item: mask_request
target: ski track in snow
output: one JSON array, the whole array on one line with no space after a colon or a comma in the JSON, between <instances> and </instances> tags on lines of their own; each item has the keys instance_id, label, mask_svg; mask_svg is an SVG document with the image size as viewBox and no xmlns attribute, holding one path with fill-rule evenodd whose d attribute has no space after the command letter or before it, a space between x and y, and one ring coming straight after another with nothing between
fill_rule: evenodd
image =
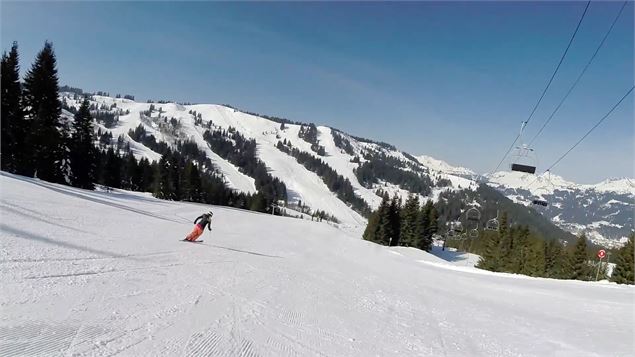
<instances>
[{"instance_id":1,"label":"ski track in snow","mask_svg":"<svg viewBox=\"0 0 635 357\"><path fill-rule=\"evenodd\" d=\"M2 173L0 180L0 282L0 356L36 355L52 356L390 356L633 356L633 331L635 288L618 285L517 277L481 271L468 266L444 264L441 258L410 248L388 248L350 237L327 224L212 206L215 213L212 232L204 233L205 242L197 245L178 242L192 227L191 220L211 206L189 203L160 201L139 193L85 191Z\"/></svg>"}]
</instances>

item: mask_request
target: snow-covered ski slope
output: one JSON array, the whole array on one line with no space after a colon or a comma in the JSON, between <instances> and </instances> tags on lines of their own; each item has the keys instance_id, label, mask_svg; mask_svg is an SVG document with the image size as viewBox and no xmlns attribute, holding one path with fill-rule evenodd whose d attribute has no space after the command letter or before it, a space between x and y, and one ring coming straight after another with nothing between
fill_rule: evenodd
<instances>
[{"instance_id":1,"label":"snow-covered ski slope","mask_svg":"<svg viewBox=\"0 0 635 357\"><path fill-rule=\"evenodd\" d=\"M328 224L197 204L161 201L140 193L85 191L2 173L0 177L0 355L81 356L563 356L633 356L635 288L625 286L531 278L485 272L471 268L445 264L438 258L410 248L391 249L350 237ZM205 243L194 244L177 241L191 230L193 218L210 208L215 212L212 231L204 234Z\"/></svg>"},{"instance_id":2,"label":"snow-covered ski slope","mask_svg":"<svg viewBox=\"0 0 635 357\"><path fill-rule=\"evenodd\" d=\"M234 129L245 137L256 141L258 148L258 157L265 163L271 174L286 184L290 204L300 202L314 210L323 210L332 215L360 236L366 224L366 220L330 191L319 176L302 166L292 157L278 150L275 146L278 142L286 140L296 148L322 160L338 173L350 181L356 193L373 208L377 208L382 200L375 192L377 187L368 188L361 185L353 171L358 165L350 161L356 156L364 163L362 152L370 150L377 151L407 161L424 169L425 165L410 159L397 150L393 150L374 143L360 141L344 133L339 133L348 140L354 149L354 155L345 152L335 145L331 128L324 126L318 126L318 143L325 148L326 156L319 156L311 148L311 144L299 137L300 125L286 124L284 129L276 121L243 112L227 106L211 104L182 105L175 103L141 103L126 99L94 95L90 99L91 104L105 111L113 112L122 111L130 114L120 114L118 124L111 128L99 127L103 131L110 131L115 141L120 134L128 142L137 157L145 157L152 161L160 158L159 154L128 136L128 132L141 125L158 140L173 145L176 140L193 140L204 151L225 179L229 187L247 193L255 193L254 179L240 172L238 168L211 151L203 138L203 134L211 122L211 129ZM475 186L474 182L442 172L435 171L435 175L450 179L454 188ZM179 128L172 133L167 133L159 128L159 124L166 119L175 118L180 122ZM384 184L380 187L391 195L396 194L400 195L404 201L410 193L395 185ZM71 93L63 92L61 98L67 105L78 108L80 104L80 98ZM430 198L435 199L441 190L452 189L452 187L436 188ZM202 119L202 125L195 125L195 117L193 111ZM156 110L149 116L145 115L152 105Z\"/></svg>"}]
</instances>

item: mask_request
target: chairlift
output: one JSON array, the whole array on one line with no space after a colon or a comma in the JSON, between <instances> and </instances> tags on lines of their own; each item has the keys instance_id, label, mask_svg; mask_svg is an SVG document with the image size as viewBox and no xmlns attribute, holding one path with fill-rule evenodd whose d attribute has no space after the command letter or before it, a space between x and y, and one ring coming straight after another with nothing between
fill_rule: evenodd
<instances>
[{"instance_id":1,"label":"chairlift","mask_svg":"<svg viewBox=\"0 0 635 357\"><path fill-rule=\"evenodd\" d=\"M533 206L538 206L547 207L549 202L541 197L535 197L532 201ZM547 183L553 187L554 186L551 180L550 174L550 170L545 171ZM543 177L544 179L544 174Z\"/></svg>"},{"instance_id":2,"label":"chairlift","mask_svg":"<svg viewBox=\"0 0 635 357\"><path fill-rule=\"evenodd\" d=\"M527 173L531 174L535 174L536 170L536 159L534 150L527 145L522 142L522 134L527 122L523 121L521 125L520 133L519 138L520 145L516 147L512 155L512 159L511 170L514 171Z\"/></svg>"},{"instance_id":3,"label":"chairlift","mask_svg":"<svg viewBox=\"0 0 635 357\"><path fill-rule=\"evenodd\" d=\"M498 231L500 226L498 219L499 212L497 210L497 214L496 217L491 219L486 222L485 230L492 231Z\"/></svg>"},{"instance_id":4,"label":"chairlift","mask_svg":"<svg viewBox=\"0 0 635 357\"><path fill-rule=\"evenodd\" d=\"M451 221L453 222L449 222L449 228L447 232L448 237L460 239L460 235L463 233L464 229L461 222L459 221Z\"/></svg>"},{"instance_id":5,"label":"chairlift","mask_svg":"<svg viewBox=\"0 0 635 357\"><path fill-rule=\"evenodd\" d=\"M478 237L478 231L480 223L481 215L480 211L476 208L472 207L465 212L466 224L466 228L468 231L463 235L465 235L464 239L470 238L474 238Z\"/></svg>"},{"instance_id":6,"label":"chairlift","mask_svg":"<svg viewBox=\"0 0 635 357\"><path fill-rule=\"evenodd\" d=\"M488 220L486 224L485 230L494 231L498 231L500 226L499 221L495 218Z\"/></svg>"},{"instance_id":7,"label":"chairlift","mask_svg":"<svg viewBox=\"0 0 635 357\"><path fill-rule=\"evenodd\" d=\"M473 221L479 222L481 217L481 213L480 212L477 208L471 207L466 212L466 219L469 221L475 222Z\"/></svg>"}]
</instances>

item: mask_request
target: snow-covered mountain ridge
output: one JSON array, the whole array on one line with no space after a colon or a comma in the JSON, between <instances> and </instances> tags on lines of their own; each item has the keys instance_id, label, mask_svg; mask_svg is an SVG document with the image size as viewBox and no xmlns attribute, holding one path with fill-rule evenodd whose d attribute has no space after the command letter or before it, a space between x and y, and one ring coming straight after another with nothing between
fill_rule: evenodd
<instances>
[{"instance_id":1,"label":"snow-covered mountain ridge","mask_svg":"<svg viewBox=\"0 0 635 357\"><path fill-rule=\"evenodd\" d=\"M478 176L478 174L471 170L463 167L453 166L446 162L442 160L436 159L430 156L424 155L420 155L415 158L422 164L432 170L448 174L459 176L472 178Z\"/></svg>"},{"instance_id":2,"label":"snow-covered mountain ridge","mask_svg":"<svg viewBox=\"0 0 635 357\"><path fill-rule=\"evenodd\" d=\"M461 177L440 172L431 175L429 169L410 156L389 145L355 137L328 127L278 121L244 112L224 105L204 104L183 105L176 103L141 103L130 99L91 94L89 98L91 109L97 119L96 130L113 136L106 145L129 146L129 150L138 158L145 157L151 161L159 159L162 155L132 137L130 133L139 127L158 141L175 148L177 140L194 142L207 156L225 180L228 187L241 192L252 193L256 191L254 179L212 150L204 138L205 132L209 130L234 131L257 143L257 157L265 163L270 174L284 182L287 188L288 202L294 204L300 203L314 210L323 210L337 218L343 227L355 232L360 237L367 220L329 189L321 177L301 164L294 158L276 146L283 143L321 160L340 175L349 181L356 195L362 199L373 209L379 206L382 198L378 193L397 194L405 200L410 193L402 183L380 178L370 182L360 182L354 171L360 166L378 156L391 161L391 167L418 179L424 180L431 186L429 190L418 192L421 200L436 199L441 192L476 187L476 183ZM65 116L70 119L84 97L71 92L61 92ZM109 120L101 120L97 112L110 114Z\"/></svg>"},{"instance_id":3,"label":"snow-covered mountain ridge","mask_svg":"<svg viewBox=\"0 0 635 357\"><path fill-rule=\"evenodd\" d=\"M490 183L516 189L525 189L530 191L537 196L546 193L552 193L557 190L566 190L593 191L601 193L608 193L623 194L635 196L635 179L629 178L610 178L596 184L578 184L567 180L557 175L546 173L534 175L523 173L507 171L503 171L490 174L485 176Z\"/></svg>"},{"instance_id":4,"label":"snow-covered mountain ridge","mask_svg":"<svg viewBox=\"0 0 635 357\"><path fill-rule=\"evenodd\" d=\"M515 172L498 172L486 177L489 185L497 189L516 202L528 205L535 199L543 200L548 202L548 207L537 206L540 212L562 228L576 234L584 232L595 243L607 246L620 245L634 229L635 181L629 178L613 179L608 179L597 184L585 185L573 183L553 174L533 175Z\"/></svg>"},{"instance_id":5,"label":"snow-covered mountain ridge","mask_svg":"<svg viewBox=\"0 0 635 357\"><path fill-rule=\"evenodd\" d=\"M472 179L485 183L498 190L517 203L534 207L558 226L575 234L586 233L589 239L597 244L608 246L616 246L625 242L628 235L634 230L635 180L631 178L610 178L596 184L578 184L567 180L555 174L547 173L534 175L520 172L502 171L486 175L479 175L468 169L461 167L455 167L443 161L430 158L426 156L421 156L417 158L422 162L429 163L436 170L443 172L461 175L470 175ZM548 201L548 207L535 206L531 203L536 199Z\"/></svg>"},{"instance_id":6,"label":"snow-covered mountain ridge","mask_svg":"<svg viewBox=\"0 0 635 357\"><path fill-rule=\"evenodd\" d=\"M610 242L627 235L632 226L632 198L635 194L632 179L608 180L596 185L576 185L553 175L548 181L541 177L526 190L534 176L520 176L515 173L503 172L484 177L467 168L453 166L443 161L424 155L415 158L391 145L357 137L326 126L312 126L244 112L228 106L209 104L183 104L163 102L143 103L128 99L93 94L89 99L94 111L110 113L112 121L97 120L97 129L112 135L112 145L119 141L127 145L137 158L145 157L152 161L160 158L161 154L131 137L130 133L140 126L159 141L174 147L177 141L189 140L202 149L231 189L248 193L257 192L254 179L214 151L205 140L204 135L207 130L233 130L256 142L258 158L265 163L270 174L286 184L289 204L300 203L314 210L322 210L338 218L341 227L360 237L367 220L328 188L323 179L276 146L281 142L319 159L350 182L355 194L373 209L381 202L380 193L396 194L404 199L414 191L422 200L431 199L436 201L441 193L448 190L475 189L482 181L499 190L515 202L528 205L535 196L544 197L554 195L554 204L541 212L558 226L576 233L584 229L598 239L606 239ZM61 98L65 108L71 111L79 107L81 96L71 92L62 92ZM597 212L580 212L576 204L585 200L576 199L576 195L583 195L599 205L591 207ZM358 170L361 166L374 167L372 180L361 180ZM383 161L392 172L382 177L377 177L377 160ZM307 131L313 130L313 140L304 135ZM415 185L403 181L408 180L421 180ZM422 185L430 188L413 191ZM65 116L72 117L70 111L65 111ZM557 197L566 198L562 203Z\"/></svg>"}]
</instances>

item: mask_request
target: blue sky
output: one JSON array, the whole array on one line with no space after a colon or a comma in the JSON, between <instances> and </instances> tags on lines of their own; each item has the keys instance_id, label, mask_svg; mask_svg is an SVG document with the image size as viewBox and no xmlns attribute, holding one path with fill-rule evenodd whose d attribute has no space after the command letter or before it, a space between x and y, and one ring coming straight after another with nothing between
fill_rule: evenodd
<instances>
[{"instance_id":1,"label":"blue sky","mask_svg":"<svg viewBox=\"0 0 635 357\"><path fill-rule=\"evenodd\" d=\"M520 122L526 119L554 69L584 9L585 2L535 2L306 3L108 2L91 3L69 2L1 2L1 48L8 49L12 40L19 42L23 70L27 69L46 39L52 41L57 54L61 83L85 89L135 95L137 99L163 99L203 103L226 103L255 112L332 126L356 135L389 142L413 154L425 154L482 172L492 171L519 130ZM633 6L630 2L588 72L535 145L539 170L554 162L633 85ZM581 183L593 183L609 177L633 177L635 128L632 95L593 134L552 171L556 174ZM597 46L620 7L622 2L593 2L552 87L526 130L531 138L557 104Z\"/></svg>"}]
</instances>

